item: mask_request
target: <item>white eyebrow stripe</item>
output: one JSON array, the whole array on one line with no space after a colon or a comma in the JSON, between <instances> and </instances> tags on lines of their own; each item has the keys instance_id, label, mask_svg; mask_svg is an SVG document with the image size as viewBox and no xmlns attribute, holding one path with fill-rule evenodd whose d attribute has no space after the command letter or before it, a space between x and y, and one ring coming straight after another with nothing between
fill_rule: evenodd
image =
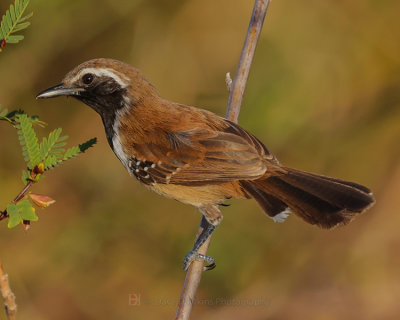
<instances>
[{"instance_id":1,"label":"white eyebrow stripe","mask_svg":"<svg viewBox=\"0 0 400 320\"><path fill-rule=\"evenodd\" d=\"M74 82L78 80L79 78L85 74L90 73L95 75L99 77L104 76L109 77L115 80L122 88L126 88L128 85L128 81L123 81L120 76L117 75L109 69L105 68L85 68L80 71L70 82ZM126 77L125 80L127 80Z\"/></svg>"}]
</instances>

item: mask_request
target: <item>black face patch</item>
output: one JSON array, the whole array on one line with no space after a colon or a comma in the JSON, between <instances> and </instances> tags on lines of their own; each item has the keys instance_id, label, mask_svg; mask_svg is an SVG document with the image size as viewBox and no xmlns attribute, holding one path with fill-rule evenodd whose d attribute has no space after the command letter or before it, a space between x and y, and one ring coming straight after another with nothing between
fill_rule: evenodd
<instances>
[{"instance_id":1,"label":"black face patch","mask_svg":"<svg viewBox=\"0 0 400 320\"><path fill-rule=\"evenodd\" d=\"M97 96L103 96L112 94L119 91L123 90L121 86L114 79L110 77L102 77L100 78L95 80L92 85L87 88L87 92Z\"/></svg>"},{"instance_id":2,"label":"black face patch","mask_svg":"<svg viewBox=\"0 0 400 320\"><path fill-rule=\"evenodd\" d=\"M127 94L127 89L122 89L120 85L110 78L105 81L95 84L93 82L93 87L87 88L86 91L82 92L74 97L94 109L101 117L105 128L108 141L112 148L112 139L114 135L113 127L116 117L116 112L126 106L124 98Z\"/></svg>"},{"instance_id":3,"label":"black face patch","mask_svg":"<svg viewBox=\"0 0 400 320\"><path fill-rule=\"evenodd\" d=\"M79 100L83 102L91 107L102 116L109 116L125 106L125 102L124 98L127 94L126 89L122 89L115 81L111 79L112 80L100 83L93 87L88 88L83 92L75 96Z\"/></svg>"}]
</instances>

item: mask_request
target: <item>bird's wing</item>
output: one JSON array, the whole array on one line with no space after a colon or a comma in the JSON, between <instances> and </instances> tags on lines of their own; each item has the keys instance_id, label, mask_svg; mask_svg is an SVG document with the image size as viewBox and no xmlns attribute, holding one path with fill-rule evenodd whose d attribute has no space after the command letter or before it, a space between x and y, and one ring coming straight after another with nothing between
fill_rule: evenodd
<instances>
[{"instance_id":1,"label":"bird's wing","mask_svg":"<svg viewBox=\"0 0 400 320\"><path fill-rule=\"evenodd\" d=\"M146 184L156 183L186 185L199 185L228 182L238 180L254 180L264 175L267 169L267 162L274 166L276 160L268 151L261 142L249 133L235 124L227 121L224 131L201 128L195 128L172 132L164 132L166 139L161 139L157 142L145 143L135 145L136 154L140 154L141 158L134 159L129 163L133 174Z\"/></svg>"}]
</instances>

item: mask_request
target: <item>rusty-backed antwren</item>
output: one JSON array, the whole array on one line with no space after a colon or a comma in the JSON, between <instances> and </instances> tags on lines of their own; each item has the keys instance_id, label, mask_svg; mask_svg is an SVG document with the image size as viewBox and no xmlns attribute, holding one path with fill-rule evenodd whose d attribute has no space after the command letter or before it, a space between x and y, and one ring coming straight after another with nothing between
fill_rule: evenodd
<instances>
[{"instance_id":1,"label":"rusty-backed antwren","mask_svg":"<svg viewBox=\"0 0 400 320\"><path fill-rule=\"evenodd\" d=\"M305 172L283 166L255 136L231 121L208 111L165 100L158 95L154 86L144 78L140 71L120 61L109 59L95 59L83 63L68 73L60 84L43 91L36 98L48 98L60 96L72 96L93 108L102 118L108 142L116 155L130 174L150 189L162 195L197 207L206 219L207 225L183 261L185 270L193 260L204 260L209 263L209 268L214 266L213 258L201 255L196 252L223 219L219 207L229 198L254 198L269 217L276 222L283 222L291 211L310 224L325 228L330 228L349 223L355 215L364 211L375 202L371 192L367 187L356 183Z\"/></svg>"}]
</instances>

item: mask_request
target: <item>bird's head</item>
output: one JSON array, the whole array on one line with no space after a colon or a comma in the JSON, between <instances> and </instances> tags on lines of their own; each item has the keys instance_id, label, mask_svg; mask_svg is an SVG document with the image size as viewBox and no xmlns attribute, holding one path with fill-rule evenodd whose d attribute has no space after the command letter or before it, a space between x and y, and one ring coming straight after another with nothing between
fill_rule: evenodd
<instances>
[{"instance_id":1,"label":"bird's head","mask_svg":"<svg viewBox=\"0 0 400 320\"><path fill-rule=\"evenodd\" d=\"M69 72L64 78L60 84L49 88L38 94L36 98L49 98L61 96L71 96L83 102L91 107L101 115L106 116L111 113L114 113L120 109L126 107L133 106L146 97L157 95L155 88L146 80L138 70L125 63L115 60L102 58L90 60L79 65Z\"/></svg>"}]
</instances>

